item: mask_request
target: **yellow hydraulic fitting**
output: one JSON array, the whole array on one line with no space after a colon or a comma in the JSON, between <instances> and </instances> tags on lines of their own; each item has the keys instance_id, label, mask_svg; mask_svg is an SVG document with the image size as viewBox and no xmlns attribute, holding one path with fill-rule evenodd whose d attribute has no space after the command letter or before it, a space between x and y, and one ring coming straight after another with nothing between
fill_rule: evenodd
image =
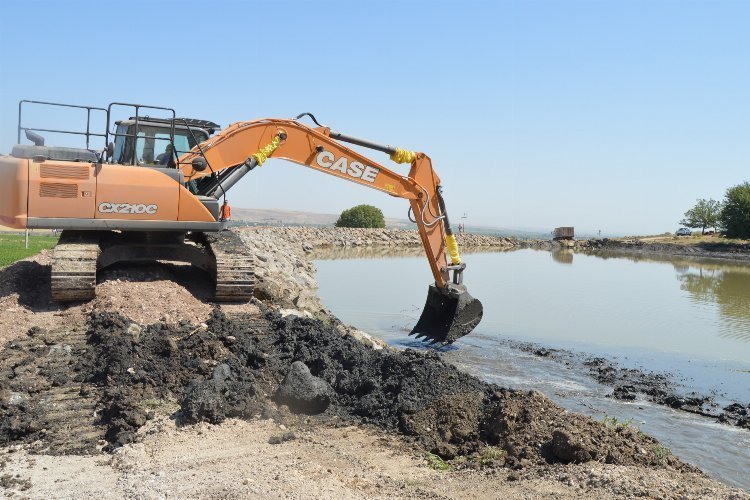
<instances>
[{"instance_id":1,"label":"yellow hydraulic fitting","mask_svg":"<svg viewBox=\"0 0 750 500\"><path fill-rule=\"evenodd\" d=\"M251 156L257 161L257 165L261 166L268 158L278 147L281 141L281 139L277 134L269 144L264 147L259 151Z\"/></svg>"},{"instance_id":2,"label":"yellow hydraulic fitting","mask_svg":"<svg viewBox=\"0 0 750 500\"><path fill-rule=\"evenodd\" d=\"M460 265L462 262L459 253L458 246L456 238L454 234L446 235L446 246L449 254L451 258L451 265Z\"/></svg>"},{"instance_id":3,"label":"yellow hydraulic fitting","mask_svg":"<svg viewBox=\"0 0 750 500\"><path fill-rule=\"evenodd\" d=\"M413 163L416 159L416 153L411 151L400 149L402 148L396 148L396 151L390 156L391 160L397 163Z\"/></svg>"}]
</instances>

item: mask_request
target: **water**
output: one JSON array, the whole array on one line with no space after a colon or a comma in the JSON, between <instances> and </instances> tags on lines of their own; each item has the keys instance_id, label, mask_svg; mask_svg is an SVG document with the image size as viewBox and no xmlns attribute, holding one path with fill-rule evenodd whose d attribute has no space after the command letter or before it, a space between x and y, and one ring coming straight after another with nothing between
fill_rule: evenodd
<instances>
[{"instance_id":1,"label":"water","mask_svg":"<svg viewBox=\"0 0 750 500\"><path fill-rule=\"evenodd\" d=\"M465 279L471 293L485 304L485 317L475 332L456 343L446 354L450 361L485 380L509 387L540 390L564 407L600 418L611 415L622 421L628 419L672 449L676 455L728 483L750 490L750 432L643 401L623 402L606 397L612 390L593 381L584 369L533 356L512 347L508 340L540 343L545 346L607 357L624 366L671 373L685 389L713 396L719 404L750 401L750 266L716 261L617 255L588 255L576 253L520 250L508 252L473 253L465 256L468 263ZM392 255L390 250L343 249L316 255L320 299L343 321L381 337L396 347L420 346L407 334L417 321L432 278L420 248Z\"/></svg>"}]
</instances>

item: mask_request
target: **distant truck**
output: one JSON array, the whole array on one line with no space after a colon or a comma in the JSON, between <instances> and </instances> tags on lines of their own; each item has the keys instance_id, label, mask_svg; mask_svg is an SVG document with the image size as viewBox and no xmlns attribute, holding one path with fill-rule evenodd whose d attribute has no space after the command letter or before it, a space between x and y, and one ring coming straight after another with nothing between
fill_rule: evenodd
<instances>
[{"instance_id":1,"label":"distant truck","mask_svg":"<svg viewBox=\"0 0 750 500\"><path fill-rule=\"evenodd\" d=\"M559 227L554 229L553 234L553 240L557 241L562 240L570 240L574 239L574 227Z\"/></svg>"}]
</instances>

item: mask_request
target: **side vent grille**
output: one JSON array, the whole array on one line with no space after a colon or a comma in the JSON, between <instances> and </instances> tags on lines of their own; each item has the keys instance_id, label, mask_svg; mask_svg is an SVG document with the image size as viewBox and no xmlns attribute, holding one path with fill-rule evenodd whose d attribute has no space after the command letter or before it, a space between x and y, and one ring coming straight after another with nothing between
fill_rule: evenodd
<instances>
[{"instance_id":1,"label":"side vent grille","mask_svg":"<svg viewBox=\"0 0 750 500\"><path fill-rule=\"evenodd\" d=\"M46 183L44 182L40 184L40 197L65 198L77 198L78 190L78 184Z\"/></svg>"},{"instance_id":2,"label":"side vent grille","mask_svg":"<svg viewBox=\"0 0 750 500\"><path fill-rule=\"evenodd\" d=\"M72 179L88 179L90 175L89 168L88 166L66 166L43 164L40 169L40 177L43 178Z\"/></svg>"}]
</instances>

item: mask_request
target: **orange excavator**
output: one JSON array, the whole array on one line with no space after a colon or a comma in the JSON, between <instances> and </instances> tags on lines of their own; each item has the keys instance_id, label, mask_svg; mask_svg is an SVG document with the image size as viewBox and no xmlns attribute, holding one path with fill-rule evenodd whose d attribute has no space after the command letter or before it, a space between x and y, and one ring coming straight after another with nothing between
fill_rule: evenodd
<instances>
[{"instance_id":1,"label":"orange excavator","mask_svg":"<svg viewBox=\"0 0 750 500\"><path fill-rule=\"evenodd\" d=\"M427 155L352 137L321 125L311 113L304 113L293 119L262 119L235 123L222 130L212 121L178 118L172 108L113 102L106 108L34 101L19 102L18 143L9 155L0 155L0 223L17 229L34 228L63 229L61 237L53 252L51 282L52 297L59 302L89 300L95 296L96 271L120 262L161 261L185 262L209 272L215 283L215 301L246 301L253 295L253 256L234 231L225 231L231 215L226 193L247 174L270 158L283 159L410 201L410 219L416 223L434 279L430 285L425 308L411 333L434 343L448 344L471 332L482 319L482 304L470 295L463 284L464 263L461 259L443 199L440 181ZM86 113L86 131L29 127L24 124L24 110L48 106ZM393 161L411 165L407 175L396 173L344 145L344 143L383 152ZM47 146L40 132L85 137L86 148ZM102 132L91 132L92 115L107 123ZM128 119L113 120L123 109L132 110ZM100 151L91 146L91 141L103 143ZM32 144L20 144L22 133ZM301 122L307 117L315 126ZM157 119L143 113L163 115Z\"/></svg>"}]
</instances>

